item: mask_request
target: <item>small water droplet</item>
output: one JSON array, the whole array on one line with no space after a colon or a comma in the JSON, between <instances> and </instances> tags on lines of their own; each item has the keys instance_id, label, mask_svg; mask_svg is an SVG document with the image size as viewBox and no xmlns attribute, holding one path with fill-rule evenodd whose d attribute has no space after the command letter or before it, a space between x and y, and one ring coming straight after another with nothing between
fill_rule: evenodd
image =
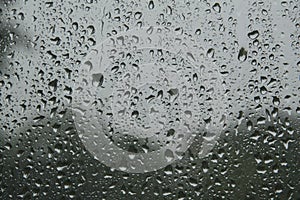
<instances>
[{"instance_id":1,"label":"small water droplet","mask_svg":"<svg viewBox=\"0 0 300 200\"><path fill-rule=\"evenodd\" d=\"M253 31L249 33L248 32L248 37L253 40L257 38L259 36L259 32L256 30Z\"/></svg>"},{"instance_id":2,"label":"small water droplet","mask_svg":"<svg viewBox=\"0 0 300 200\"><path fill-rule=\"evenodd\" d=\"M214 7L212 7L215 12L220 13L221 11L221 7L219 3L216 3L212 6Z\"/></svg>"},{"instance_id":3,"label":"small water droplet","mask_svg":"<svg viewBox=\"0 0 300 200\"><path fill-rule=\"evenodd\" d=\"M215 50L213 48L209 48L211 49L208 49L207 53L207 57L212 58L214 58Z\"/></svg>"},{"instance_id":4,"label":"small water droplet","mask_svg":"<svg viewBox=\"0 0 300 200\"><path fill-rule=\"evenodd\" d=\"M92 85L97 87L102 86L103 82L104 79L103 74L99 73L95 74L92 74Z\"/></svg>"},{"instance_id":5,"label":"small water droplet","mask_svg":"<svg viewBox=\"0 0 300 200\"><path fill-rule=\"evenodd\" d=\"M172 8L169 6L167 6L166 11L167 14L170 15L172 14Z\"/></svg>"},{"instance_id":6,"label":"small water droplet","mask_svg":"<svg viewBox=\"0 0 300 200\"><path fill-rule=\"evenodd\" d=\"M174 158L174 154L172 150L168 149L165 151L165 157L167 161L168 162L172 161L175 157Z\"/></svg>"},{"instance_id":7,"label":"small water droplet","mask_svg":"<svg viewBox=\"0 0 300 200\"><path fill-rule=\"evenodd\" d=\"M238 60L242 62L246 61L247 57L247 51L242 47L239 51L238 56Z\"/></svg>"},{"instance_id":8,"label":"small water droplet","mask_svg":"<svg viewBox=\"0 0 300 200\"><path fill-rule=\"evenodd\" d=\"M140 12L136 12L134 16L136 20L138 20L142 17L142 13Z\"/></svg>"},{"instance_id":9,"label":"small water droplet","mask_svg":"<svg viewBox=\"0 0 300 200\"><path fill-rule=\"evenodd\" d=\"M195 32L196 35L201 35L201 29L197 29Z\"/></svg>"},{"instance_id":10,"label":"small water droplet","mask_svg":"<svg viewBox=\"0 0 300 200\"><path fill-rule=\"evenodd\" d=\"M150 10L154 9L154 2L152 1L153 0L149 1L148 7Z\"/></svg>"}]
</instances>

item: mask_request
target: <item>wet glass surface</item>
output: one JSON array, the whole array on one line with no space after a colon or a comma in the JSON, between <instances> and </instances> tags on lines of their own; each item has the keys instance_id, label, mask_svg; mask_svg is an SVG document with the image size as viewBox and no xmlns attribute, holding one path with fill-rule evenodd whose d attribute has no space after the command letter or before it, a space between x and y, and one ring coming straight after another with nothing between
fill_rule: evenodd
<instances>
[{"instance_id":1,"label":"wet glass surface","mask_svg":"<svg viewBox=\"0 0 300 200\"><path fill-rule=\"evenodd\" d=\"M300 120L300 91L299 10L300 4L299 0L283 1L172 1L162 0L132 1L84 0L68 1L28 0L16 1L2 0L0 4L0 190L0 199L252 199L300 199L300 152L299 148Z\"/></svg>"}]
</instances>

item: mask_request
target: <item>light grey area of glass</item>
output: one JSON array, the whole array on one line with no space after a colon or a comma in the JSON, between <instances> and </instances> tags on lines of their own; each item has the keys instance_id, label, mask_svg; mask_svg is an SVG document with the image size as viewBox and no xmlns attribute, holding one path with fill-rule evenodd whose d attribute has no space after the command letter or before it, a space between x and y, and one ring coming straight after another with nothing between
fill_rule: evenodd
<instances>
[{"instance_id":1,"label":"light grey area of glass","mask_svg":"<svg viewBox=\"0 0 300 200\"><path fill-rule=\"evenodd\" d=\"M99 1L93 0L79 1L5 1L0 1L0 97L0 199L70 199L222 199L300 199L300 152L299 148L300 114L300 95L299 1L238 1ZM193 141L179 159L154 171L143 173L128 173L102 163L101 158L95 159L80 137L74 105L78 99L78 84L83 76L82 72L91 53L107 40L122 35L127 36L135 33L139 39L139 31L158 27L171 34L174 40L164 39L164 45L153 50L153 55L157 62L165 62L163 66L168 66L168 58L184 58L177 65L188 68L190 62L195 62L190 73L166 73L182 88L166 88L148 82L140 87L142 97L152 95L149 85L159 87L171 96L183 95L182 82L196 86L195 94L207 98L194 109L182 109L194 99L192 95L179 104L160 107L160 111L169 110L168 120L175 121L178 114L170 110L178 108L184 117L200 116L189 122L191 126L198 127ZM157 150L166 144L158 140L145 147L145 141L118 133L109 132L111 141L124 150L135 153L146 149ZM143 49L140 53L138 47L127 49L134 57L120 57L119 66L105 66L105 70L120 70L124 59L129 62L144 53L148 54L151 50ZM212 137L221 134L204 157L198 155L205 137ZM99 88L105 80L100 72L92 74L91 81ZM222 125L221 131L211 134L209 126L216 117ZM217 85L204 84L209 71L215 72ZM102 112L100 98L91 103L96 106L98 114ZM177 131L170 124L165 136L172 135ZM146 113L133 110L130 117L141 116ZM174 56L174 52L182 48L181 54ZM117 88L122 89L122 84L118 84Z\"/></svg>"},{"instance_id":2,"label":"light grey area of glass","mask_svg":"<svg viewBox=\"0 0 300 200\"><path fill-rule=\"evenodd\" d=\"M156 27L150 26L145 28L137 28L110 37L94 47L86 57L75 81L72 106L74 117L74 123L79 136L87 150L98 160L108 166L123 171L133 173L144 173L160 169L180 159L197 137L203 139L197 142L199 149L196 155L200 158L205 157L215 145L226 122L225 105L220 94L224 91L220 79L217 66L201 58L194 57L202 53L200 47L188 38L180 38L175 32L160 26ZM209 119L209 123L203 124L204 119ZM180 40L184 41L184 43L177 42Z\"/></svg>"}]
</instances>

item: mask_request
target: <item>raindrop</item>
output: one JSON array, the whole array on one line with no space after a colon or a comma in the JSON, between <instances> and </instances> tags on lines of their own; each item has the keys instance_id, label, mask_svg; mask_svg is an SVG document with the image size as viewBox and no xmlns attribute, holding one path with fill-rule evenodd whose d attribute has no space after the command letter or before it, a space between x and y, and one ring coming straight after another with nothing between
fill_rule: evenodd
<instances>
[{"instance_id":1,"label":"raindrop","mask_svg":"<svg viewBox=\"0 0 300 200\"><path fill-rule=\"evenodd\" d=\"M201 29L196 29L195 34L197 35L201 35Z\"/></svg>"},{"instance_id":2,"label":"raindrop","mask_svg":"<svg viewBox=\"0 0 300 200\"><path fill-rule=\"evenodd\" d=\"M263 15L267 16L268 15L268 11L264 9L263 8L262 13Z\"/></svg>"},{"instance_id":3,"label":"raindrop","mask_svg":"<svg viewBox=\"0 0 300 200\"><path fill-rule=\"evenodd\" d=\"M273 99L273 105L278 106L280 105L280 99L278 97L274 96Z\"/></svg>"},{"instance_id":4,"label":"raindrop","mask_svg":"<svg viewBox=\"0 0 300 200\"><path fill-rule=\"evenodd\" d=\"M168 92L171 96L175 96L178 95L178 89L176 88L172 89L171 88Z\"/></svg>"},{"instance_id":5,"label":"raindrop","mask_svg":"<svg viewBox=\"0 0 300 200\"><path fill-rule=\"evenodd\" d=\"M84 64L84 67L89 71L91 71L93 69L93 65L90 61L86 61Z\"/></svg>"},{"instance_id":6,"label":"raindrop","mask_svg":"<svg viewBox=\"0 0 300 200\"><path fill-rule=\"evenodd\" d=\"M174 136L175 132L175 130L174 129L170 129L169 131L168 129L167 136L168 137Z\"/></svg>"},{"instance_id":7,"label":"raindrop","mask_svg":"<svg viewBox=\"0 0 300 200\"><path fill-rule=\"evenodd\" d=\"M246 61L247 57L247 51L242 47L239 51L238 56L238 60L242 62Z\"/></svg>"},{"instance_id":8,"label":"raindrop","mask_svg":"<svg viewBox=\"0 0 300 200\"><path fill-rule=\"evenodd\" d=\"M257 39L259 35L259 32L256 30L253 31L249 33L248 32L248 37L253 40Z\"/></svg>"},{"instance_id":9,"label":"raindrop","mask_svg":"<svg viewBox=\"0 0 300 200\"><path fill-rule=\"evenodd\" d=\"M216 3L212 6L214 7L212 7L215 12L220 13L221 11L221 7L219 3Z\"/></svg>"},{"instance_id":10,"label":"raindrop","mask_svg":"<svg viewBox=\"0 0 300 200\"><path fill-rule=\"evenodd\" d=\"M150 10L154 9L154 2L151 0L150 0L148 6L148 7Z\"/></svg>"},{"instance_id":11,"label":"raindrop","mask_svg":"<svg viewBox=\"0 0 300 200\"><path fill-rule=\"evenodd\" d=\"M92 74L92 85L96 87L102 86L104 79L104 78L102 73L98 73L96 74Z\"/></svg>"},{"instance_id":12,"label":"raindrop","mask_svg":"<svg viewBox=\"0 0 300 200\"><path fill-rule=\"evenodd\" d=\"M175 88L173 89L171 89L167 92L170 96L170 101L173 102L176 100L179 94L179 90Z\"/></svg>"},{"instance_id":13,"label":"raindrop","mask_svg":"<svg viewBox=\"0 0 300 200\"><path fill-rule=\"evenodd\" d=\"M187 58L191 61L195 62L196 60L194 56L191 52L187 52Z\"/></svg>"},{"instance_id":14,"label":"raindrop","mask_svg":"<svg viewBox=\"0 0 300 200\"><path fill-rule=\"evenodd\" d=\"M168 148L165 152L165 159L168 161L166 162L171 162L175 157L173 151L169 149Z\"/></svg>"},{"instance_id":15,"label":"raindrop","mask_svg":"<svg viewBox=\"0 0 300 200\"><path fill-rule=\"evenodd\" d=\"M76 22L75 21L72 25L73 30L77 31L78 29L78 23Z\"/></svg>"},{"instance_id":16,"label":"raindrop","mask_svg":"<svg viewBox=\"0 0 300 200\"><path fill-rule=\"evenodd\" d=\"M248 131L251 131L253 127L253 123L250 121L247 122L247 127Z\"/></svg>"},{"instance_id":17,"label":"raindrop","mask_svg":"<svg viewBox=\"0 0 300 200\"><path fill-rule=\"evenodd\" d=\"M89 25L87 28L87 30L88 30L90 35L95 33L95 27L93 25Z\"/></svg>"},{"instance_id":18,"label":"raindrop","mask_svg":"<svg viewBox=\"0 0 300 200\"><path fill-rule=\"evenodd\" d=\"M167 14L170 15L172 14L172 8L169 6L167 6L166 11Z\"/></svg>"},{"instance_id":19,"label":"raindrop","mask_svg":"<svg viewBox=\"0 0 300 200\"><path fill-rule=\"evenodd\" d=\"M49 81L49 85L52 91L56 91L57 89L58 84L58 80L56 79L54 80L50 82Z\"/></svg>"},{"instance_id":20,"label":"raindrop","mask_svg":"<svg viewBox=\"0 0 300 200\"><path fill-rule=\"evenodd\" d=\"M138 20L142 17L142 13L140 12L136 12L134 16L136 20Z\"/></svg>"},{"instance_id":21,"label":"raindrop","mask_svg":"<svg viewBox=\"0 0 300 200\"><path fill-rule=\"evenodd\" d=\"M134 118L138 118L139 116L139 112L136 110L132 112L132 117Z\"/></svg>"},{"instance_id":22,"label":"raindrop","mask_svg":"<svg viewBox=\"0 0 300 200\"><path fill-rule=\"evenodd\" d=\"M192 116L192 112L189 110L187 110L184 112L187 118L191 118Z\"/></svg>"},{"instance_id":23,"label":"raindrop","mask_svg":"<svg viewBox=\"0 0 300 200\"><path fill-rule=\"evenodd\" d=\"M267 88L264 86L263 85L260 89L260 93L263 95L265 95L267 92Z\"/></svg>"},{"instance_id":24,"label":"raindrop","mask_svg":"<svg viewBox=\"0 0 300 200\"><path fill-rule=\"evenodd\" d=\"M207 53L207 57L212 58L214 58L215 52L216 51L212 48L211 48L209 49L208 49Z\"/></svg>"}]
</instances>

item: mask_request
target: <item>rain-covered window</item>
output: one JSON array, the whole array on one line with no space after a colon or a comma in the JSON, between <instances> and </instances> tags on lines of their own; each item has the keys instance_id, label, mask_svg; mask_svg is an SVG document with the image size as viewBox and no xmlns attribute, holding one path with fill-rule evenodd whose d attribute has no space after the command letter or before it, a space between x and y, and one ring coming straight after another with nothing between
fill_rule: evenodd
<instances>
[{"instance_id":1,"label":"rain-covered window","mask_svg":"<svg viewBox=\"0 0 300 200\"><path fill-rule=\"evenodd\" d=\"M300 199L300 4L299 0L246 0L216 1L212 0L48 0L0 0L0 199L150 199L197 199Z\"/></svg>"}]
</instances>

